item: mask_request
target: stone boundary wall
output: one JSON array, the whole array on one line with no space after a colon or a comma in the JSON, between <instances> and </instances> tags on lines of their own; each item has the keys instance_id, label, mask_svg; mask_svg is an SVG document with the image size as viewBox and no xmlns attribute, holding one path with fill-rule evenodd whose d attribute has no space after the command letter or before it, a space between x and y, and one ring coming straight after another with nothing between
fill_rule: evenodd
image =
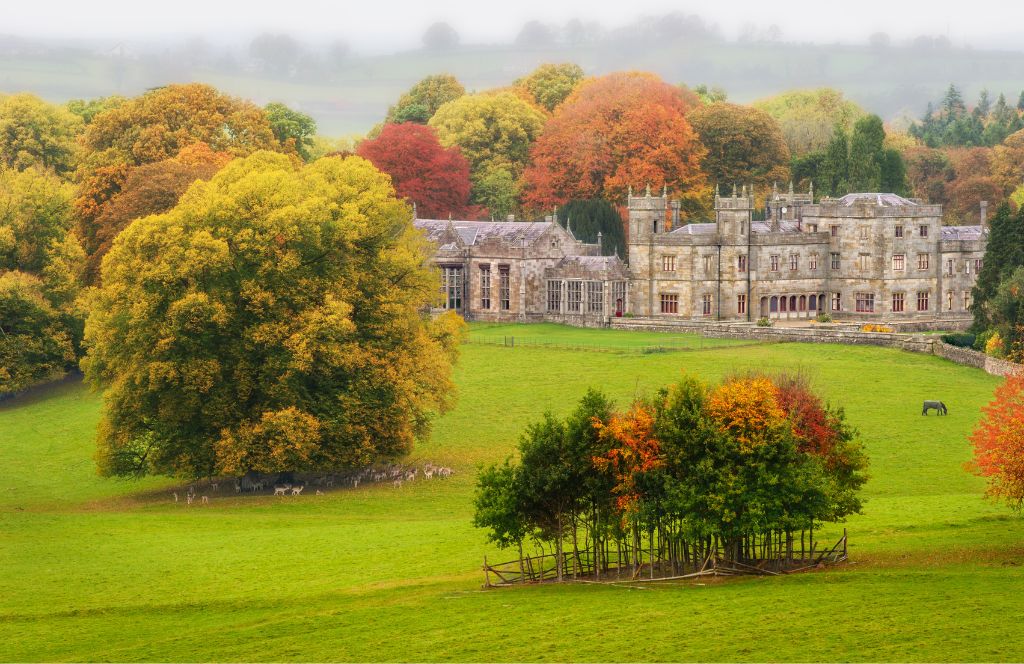
<instances>
[{"instance_id":1,"label":"stone boundary wall","mask_svg":"<svg viewBox=\"0 0 1024 664\"><path fill-rule=\"evenodd\" d=\"M855 329L824 326L820 328L786 328L760 327L750 324L720 324L683 321L678 322L645 318L621 318L612 320L612 329L676 332L692 332L715 338L745 339L767 342L831 343L854 345L870 345L935 355L959 364L981 369L992 375L1003 376L1024 371L1024 366L988 356L981 352L970 349L957 347L943 342L938 336L914 335L891 333L861 332Z\"/></svg>"},{"instance_id":2,"label":"stone boundary wall","mask_svg":"<svg viewBox=\"0 0 1024 664\"><path fill-rule=\"evenodd\" d=\"M940 340L935 340L933 347L934 354L959 364L979 368L992 375L1003 376L1021 372L1024 366L1009 361L991 357L982 352L972 349L959 347L948 344Z\"/></svg>"}]
</instances>

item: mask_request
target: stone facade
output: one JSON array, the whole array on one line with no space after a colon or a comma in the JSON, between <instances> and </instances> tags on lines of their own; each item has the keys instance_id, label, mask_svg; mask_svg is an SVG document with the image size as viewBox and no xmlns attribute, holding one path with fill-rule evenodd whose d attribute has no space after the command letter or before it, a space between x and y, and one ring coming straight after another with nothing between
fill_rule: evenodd
<instances>
[{"instance_id":1,"label":"stone facade","mask_svg":"<svg viewBox=\"0 0 1024 664\"><path fill-rule=\"evenodd\" d=\"M433 261L442 271L445 308L453 308L472 320L548 320L588 326L604 325L623 315L678 321L752 321L761 317L806 320L826 311L838 319L903 322L943 320L953 322L969 319L970 294L983 258L987 231L980 226L941 226L941 207L890 194L854 194L815 202L813 193L772 192L764 207L766 221L755 221L755 196L744 187L728 196L715 195L715 221L679 225L679 203L650 193L628 197L628 266L616 256L601 256L599 244L584 244L553 221L523 223L416 220L416 224L438 248Z\"/></svg>"}]
</instances>

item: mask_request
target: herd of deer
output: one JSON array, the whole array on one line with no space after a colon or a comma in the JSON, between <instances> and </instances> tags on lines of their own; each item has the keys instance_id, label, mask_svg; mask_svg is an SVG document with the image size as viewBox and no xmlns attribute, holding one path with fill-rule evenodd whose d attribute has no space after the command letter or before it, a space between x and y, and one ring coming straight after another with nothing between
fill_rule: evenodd
<instances>
[{"instance_id":1,"label":"herd of deer","mask_svg":"<svg viewBox=\"0 0 1024 664\"><path fill-rule=\"evenodd\" d=\"M332 488L336 484L358 488L361 483L391 482L395 488L400 488L404 482L415 481L422 472L423 479L448 478L454 473L451 468L425 463L422 468L392 464L382 467L370 467L345 473L320 475L310 479L311 483L319 487ZM267 478L247 476L233 481L235 493L264 491L268 483ZM272 487L274 496L301 496L306 484L276 483ZM185 493L185 503L190 506L198 499L201 504L209 504L209 497L205 495L197 496L195 485L189 485ZM211 493L219 492L219 482L211 480L207 485ZM179 492L172 492L174 502L179 503ZM323 495L323 491L317 487L316 495Z\"/></svg>"}]
</instances>

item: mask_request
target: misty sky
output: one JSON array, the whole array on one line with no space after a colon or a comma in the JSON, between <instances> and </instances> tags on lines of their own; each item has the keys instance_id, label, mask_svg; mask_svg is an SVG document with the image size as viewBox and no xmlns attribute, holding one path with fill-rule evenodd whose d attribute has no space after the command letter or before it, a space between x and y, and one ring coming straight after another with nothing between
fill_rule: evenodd
<instances>
[{"instance_id":1,"label":"misty sky","mask_svg":"<svg viewBox=\"0 0 1024 664\"><path fill-rule=\"evenodd\" d=\"M506 3L483 0L394 0L387 2L336 0L248 0L244 2L218 2L214 0L181 0L153 3L136 0L50 0L43 2L17 2L4 7L0 20L0 33L30 36L152 40L193 35L227 43L245 40L266 29L318 41L342 39L361 51L382 51L418 45L422 30L433 21L445 20L457 29L466 43L511 41L524 21L532 19L561 24L572 18L598 21L609 28L625 24L642 14L661 14L674 11L700 15L718 26L726 37L734 37L746 26L779 25L786 41L859 42L875 31L886 31L896 40L921 35L948 35L955 45L969 44L975 47L1024 48L1024 2L1009 0L941 0L902 2L898 0L814 1L797 0L696 2L692 1L638 0L603 2L592 0L515 0Z\"/></svg>"}]
</instances>

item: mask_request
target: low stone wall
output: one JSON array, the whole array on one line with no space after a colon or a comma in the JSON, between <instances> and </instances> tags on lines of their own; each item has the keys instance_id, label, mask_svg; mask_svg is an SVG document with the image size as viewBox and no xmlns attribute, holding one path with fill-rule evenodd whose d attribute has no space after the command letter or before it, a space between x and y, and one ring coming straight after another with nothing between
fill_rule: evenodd
<instances>
[{"instance_id":1,"label":"low stone wall","mask_svg":"<svg viewBox=\"0 0 1024 664\"><path fill-rule=\"evenodd\" d=\"M621 318L612 321L612 328L617 329L699 333L707 337L754 340L772 342L832 343L854 345L869 345L910 350L916 352L931 353L932 338L891 333L864 332L846 327L825 326L811 328L760 327L753 324L722 324L666 321L646 318Z\"/></svg>"},{"instance_id":2,"label":"low stone wall","mask_svg":"<svg viewBox=\"0 0 1024 664\"><path fill-rule=\"evenodd\" d=\"M959 364L979 368L992 375L1005 376L1021 372L1024 366L1009 361L991 357L982 352L976 350L954 346L937 339L933 347L934 354Z\"/></svg>"}]
</instances>

